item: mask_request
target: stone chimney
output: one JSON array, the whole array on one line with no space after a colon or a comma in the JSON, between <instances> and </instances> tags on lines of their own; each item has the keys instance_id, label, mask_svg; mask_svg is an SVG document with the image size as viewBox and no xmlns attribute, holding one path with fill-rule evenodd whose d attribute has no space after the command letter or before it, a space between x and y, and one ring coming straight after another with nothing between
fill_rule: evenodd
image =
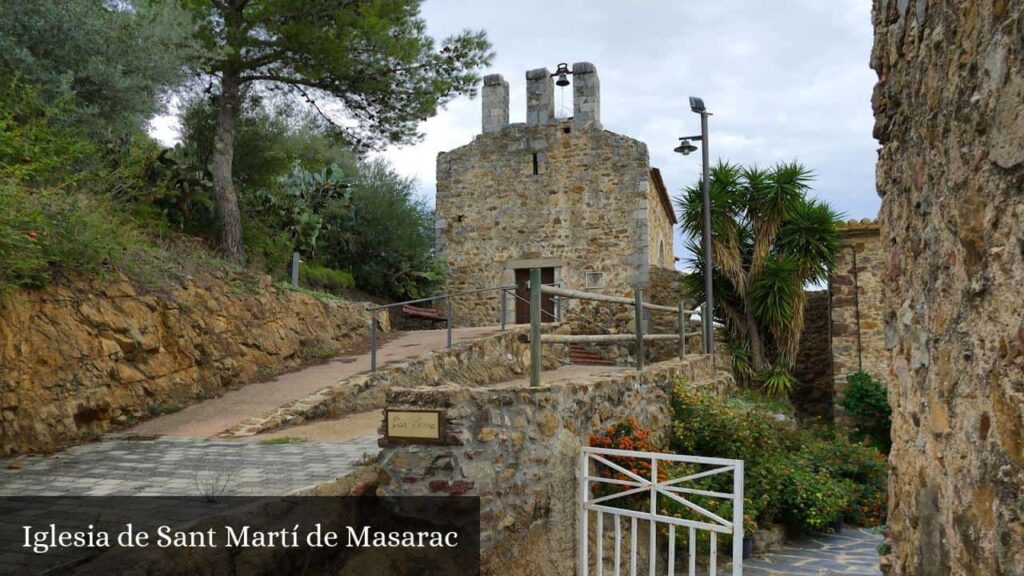
<instances>
[{"instance_id":1,"label":"stone chimney","mask_svg":"<svg viewBox=\"0 0 1024 576\"><path fill-rule=\"evenodd\" d=\"M482 133L491 133L501 131L509 122L509 85L500 74L492 74L484 77L481 95L482 105Z\"/></svg>"},{"instance_id":2,"label":"stone chimney","mask_svg":"<svg viewBox=\"0 0 1024 576\"><path fill-rule=\"evenodd\" d=\"M573 100L573 129L592 127L598 129L602 129L600 117L600 82L594 65L586 62L573 63L572 70Z\"/></svg>"},{"instance_id":3,"label":"stone chimney","mask_svg":"<svg viewBox=\"0 0 1024 576\"><path fill-rule=\"evenodd\" d=\"M526 73L527 85L527 111L526 122L528 126L543 125L551 123L554 118L554 105L553 80L549 72L546 68L530 70Z\"/></svg>"}]
</instances>

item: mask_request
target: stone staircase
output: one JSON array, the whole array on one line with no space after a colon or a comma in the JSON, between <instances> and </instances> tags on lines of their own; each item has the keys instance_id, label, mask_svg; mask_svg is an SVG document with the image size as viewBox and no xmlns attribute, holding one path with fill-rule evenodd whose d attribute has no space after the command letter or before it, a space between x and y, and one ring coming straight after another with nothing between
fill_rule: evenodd
<instances>
[{"instance_id":1,"label":"stone staircase","mask_svg":"<svg viewBox=\"0 0 1024 576\"><path fill-rule=\"evenodd\" d=\"M614 362L610 360L603 358L598 354L580 345L571 345L569 349L569 363L577 365L602 366L613 366Z\"/></svg>"}]
</instances>

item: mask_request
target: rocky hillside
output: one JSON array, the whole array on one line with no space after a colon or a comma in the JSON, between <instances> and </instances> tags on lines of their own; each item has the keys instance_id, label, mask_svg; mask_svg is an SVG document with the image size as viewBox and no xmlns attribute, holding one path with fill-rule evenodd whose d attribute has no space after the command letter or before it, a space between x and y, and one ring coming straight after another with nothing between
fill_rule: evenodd
<instances>
[{"instance_id":1,"label":"rocky hillside","mask_svg":"<svg viewBox=\"0 0 1024 576\"><path fill-rule=\"evenodd\" d=\"M16 290L0 299L0 454L53 450L111 428L124 425L214 395L231 386L246 383L352 346L366 337L370 320L364 304L324 299L271 284L269 277L257 277L223 270L188 281L161 294L146 293L123 276L108 276L102 279L59 283L40 290Z\"/></svg>"}]
</instances>

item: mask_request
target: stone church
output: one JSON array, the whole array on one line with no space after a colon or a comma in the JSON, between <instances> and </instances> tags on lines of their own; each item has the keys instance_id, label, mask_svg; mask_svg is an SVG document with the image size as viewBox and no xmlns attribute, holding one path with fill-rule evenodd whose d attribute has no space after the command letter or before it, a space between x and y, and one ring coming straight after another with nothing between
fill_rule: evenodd
<instances>
[{"instance_id":1,"label":"stone church","mask_svg":"<svg viewBox=\"0 0 1024 576\"><path fill-rule=\"evenodd\" d=\"M673 227L677 221L659 170L650 166L648 148L643 142L602 129L599 78L591 63L575 63L559 80L572 76L572 117L556 118L554 75L544 68L526 73L527 107L526 123L509 124L509 85L500 74L485 76L482 92L482 132L468 144L437 156L436 241L448 264L447 290L453 292L516 283L519 295L524 297L530 268L541 267L544 282L559 282L566 287L624 296L649 285L652 267L674 268ZM457 298L455 316L458 325L485 325L498 323L501 305L497 292ZM528 321L528 304L509 295L506 301L506 321L522 323ZM545 300L545 310L553 311L553 302Z\"/></svg>"}]
</instances>

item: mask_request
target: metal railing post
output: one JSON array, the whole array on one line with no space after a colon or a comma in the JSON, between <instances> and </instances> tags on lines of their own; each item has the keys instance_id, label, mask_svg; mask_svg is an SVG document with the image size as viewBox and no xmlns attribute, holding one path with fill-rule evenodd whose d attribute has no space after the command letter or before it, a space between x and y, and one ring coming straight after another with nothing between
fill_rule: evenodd
<instances>
[{"instance_id":1,"label":"metal railing post","mask_svg":"<svg viewBox=\"0 0 1024 576\"><path fill-rule=\"evenodd\" d=\"M499 291L500 297L500 321L501 331L506 331L507 306L507 296L505 288L501 288Z\"/></svg>"},{"instance_id":2,"label":"metal railing post","mask_svg":"<svg viewBox=\"0 0 1024 576\"><path fill-rule=\"evenodd\" d=\"M678 334L679 338L678 349L678 354L680 359L684 359L686 352L685 331L686 327L685 318L685 303L680 302L678 306Z\"/></svg>"},{"instance_id":3,"label":"metal railing post","mask_svg":"<svg viewBox=\"0 0 1024 576\"><path fill-rule=\"evenodd\" d=\"M371 324L371 341L370 364L370 372L376 372L377 368L376 356L377 346L377 318L376 320L377 311L372 309L370 322Z\"/></svg>"},{"instance_id":4,"label":"metal railing post","mask_svg":"<svg viewBox=\"0 0 1024 576\"><path fill-rule=\"evenodd\" d=\"M541 353L541 324L542 302L541 272L539 268L531 268L530 274L530 387L540 386L542 364Z\"/></svg>"},{"instance_id":5,"label":"metal railing post","mask_svg":"<svg viewBox=\"0 0 1024 576\"><path fill-rule=\"evenodd\" d=\"M708 310L706 300L701 307L700 321L701 323L702 345L703 351L706 355L709 351L709 343L707 335L706 323L708 319Z\"/></svg>"},{"instance_id":6,"label":"metal railing post","mask_svg":"<svg viewBox=\"0 0 1024 576\"><path fill-rule=\"evenodd\" d=\"M290 270L291 274L291 284L296 287L300 286L299 285L299 271L301 259L299 251L295 251L292 255Z\"/></svg>"},{"instance_id":7,"label":"metal railing post","mask_svg":"<svg viewBox=\"0 0 1024 576\"><path fill-rule=\"evenodd\" d=\"M634 291L635 324L636 344L636 368L639 372L644 369L644 357L645 353L644 348L643 311L642 289L638 287Z\"/></svg>"},{"instance_id":8,"label":"metal railing post","mask_svg":"<svg viewBox=\"0 0 1024 576\"><path fill-rule=\"evenodd\" d=\"M447 342L447 347L450 348L453 346L453 307L452 298L449 296L446 301L447 305L447 336L446 334Z\"/></svg>"}]
</instances>

